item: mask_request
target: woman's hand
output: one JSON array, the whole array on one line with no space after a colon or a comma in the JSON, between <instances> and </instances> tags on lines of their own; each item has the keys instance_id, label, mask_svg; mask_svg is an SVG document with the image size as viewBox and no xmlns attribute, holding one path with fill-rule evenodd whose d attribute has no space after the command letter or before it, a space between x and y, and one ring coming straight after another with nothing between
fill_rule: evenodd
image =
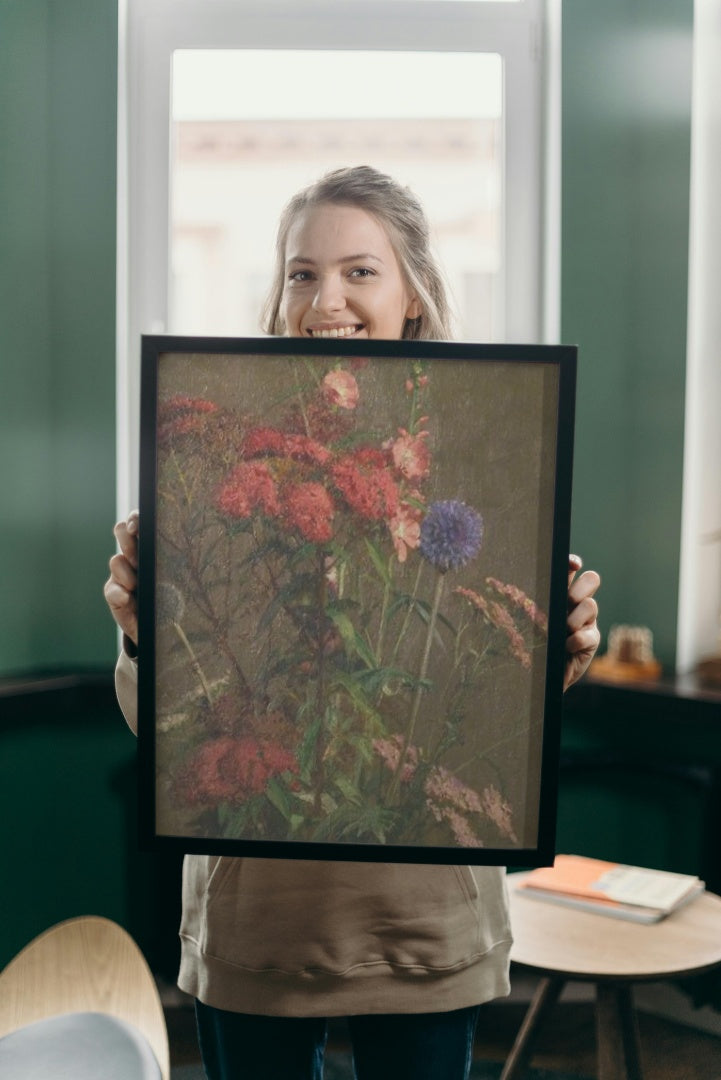
<instances>
[{"instance_id":1,"label":"woman's hand","mask_svg":"<svg viewBox=\"0 0 721 1080\"><path fill-rule=\"evenodd\" d=\"M600 633L597 626L598 605L593 597L601 583L599 575L594 571L587 571L576 578L576 574L582 569L582 561L579 556L569 555L567 633L566 646L567 656L563 689L566 690L584 674L591 662L600 642Z\"/></svg>"},{"instance_id":2,"label":"woman's hand","mask_svg":"<svg viewBox=\"0 0 721 1080\"><path fill-rule=\"evenodd\" d=\"M113 531L121 551L109 560L110 576L104 587L104 595L114 619L124 634L137 646L138 640L137 585L139 515L137 510L131 512L126 520L116 524Z\"/></svg>"}]
</instances>

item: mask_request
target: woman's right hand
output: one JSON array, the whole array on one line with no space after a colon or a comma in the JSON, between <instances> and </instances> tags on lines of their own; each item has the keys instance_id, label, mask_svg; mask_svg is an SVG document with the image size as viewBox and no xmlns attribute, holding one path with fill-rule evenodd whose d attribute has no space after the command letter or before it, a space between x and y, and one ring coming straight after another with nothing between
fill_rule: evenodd
<instances>
[{"instance_id":1,"label":"woman's right hand","mask_svg":"<svg viewBox=\"0 0 721 1080\"><path fill-rule=\"evenodd\" d=\"M113 556L109 561L110 575L104 587L104 596L115 621L125 635L137 646L138 640L137 587L139 512L135 510L129 514L127 520L116 523L113 531L120 548L120 553Z\"/></svg>"}]
</instances>

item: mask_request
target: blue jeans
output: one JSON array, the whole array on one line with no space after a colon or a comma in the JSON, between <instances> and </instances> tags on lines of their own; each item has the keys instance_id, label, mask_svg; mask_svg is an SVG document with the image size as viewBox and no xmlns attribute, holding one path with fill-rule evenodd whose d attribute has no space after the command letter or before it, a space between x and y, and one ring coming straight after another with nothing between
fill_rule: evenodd
<instances>
[{"instance_id":1,"label":"blue jeans","mask_svg":"<svg viewBox=\"0 0 721 1080\"><path fill-rule=\"evenodd\" d=\"M249 1015L224 1011L196 1002L196 1014L201 1055L208 1080L321 1080L327 1032L326 1018L287 1018ZM354 1070L357 1080L467 1080L471 1066L473 1042L479 1006L445 1013L352 1016L348 1018L353 1051Z\"/></svg>"}]
</instances>

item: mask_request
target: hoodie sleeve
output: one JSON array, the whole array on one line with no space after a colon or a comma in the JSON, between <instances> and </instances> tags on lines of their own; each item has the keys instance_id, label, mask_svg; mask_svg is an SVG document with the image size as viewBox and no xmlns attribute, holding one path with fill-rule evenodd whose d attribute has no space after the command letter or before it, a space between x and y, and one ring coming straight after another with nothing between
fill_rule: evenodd
<instances>
[{"instance_id":1,"label":"hoodie sleeve","mask_svg":"<svg viewBox=\"0 0 721 1080\"><path fill-rule=\"evenodd\" d=\"M117 698L126 721L133 732L137 735L137 705L138 667L136 661L124 648L118 659L115 672L115 685Z\"/></svg>"}]
</instances>

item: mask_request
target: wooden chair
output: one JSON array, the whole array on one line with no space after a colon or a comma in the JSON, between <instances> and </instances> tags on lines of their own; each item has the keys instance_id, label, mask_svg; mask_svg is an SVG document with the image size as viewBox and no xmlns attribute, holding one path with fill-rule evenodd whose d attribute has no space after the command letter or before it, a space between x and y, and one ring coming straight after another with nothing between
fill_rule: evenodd
<instances>
[{"instance_id":1,"label":"wooden chair","mask_svg":"<svg viewBox=\"0 0 721 1080\"><path fill-rule=\"evenodd\" d=\"M94 1025L96 1040L102 1037L103 1022L119 1043L127 1036L132 1048L131 1058L157 1062L156 1076L168 1080L170 1073L168 1040L164 1014L154 979L141 952L131 937L116 923L102 917L84 916L60 923L41 934L24 948L0 974L0 1074L3 1054L15 1053L11 1060L17 1062L17 1049L22 1033L33 1024L33 1037L23 1040L22 1053L32 1055L34 1046L39 1047L46 1032L65 1023L65 1043L57 1043L66 1057L68 1045L89 1055L93 1040L82 1037ZM152 1076L152 1066L144 1071L136 1065L128 1065L127 1077ZM86 1075L80 1060L77 1069L57 1074L80 1078ZM113 1059L117 1063L120 1055L115 1051ZM46 1080L53 1080L53 1073L49 1073Z\"/></svg>"}]
</instances>

